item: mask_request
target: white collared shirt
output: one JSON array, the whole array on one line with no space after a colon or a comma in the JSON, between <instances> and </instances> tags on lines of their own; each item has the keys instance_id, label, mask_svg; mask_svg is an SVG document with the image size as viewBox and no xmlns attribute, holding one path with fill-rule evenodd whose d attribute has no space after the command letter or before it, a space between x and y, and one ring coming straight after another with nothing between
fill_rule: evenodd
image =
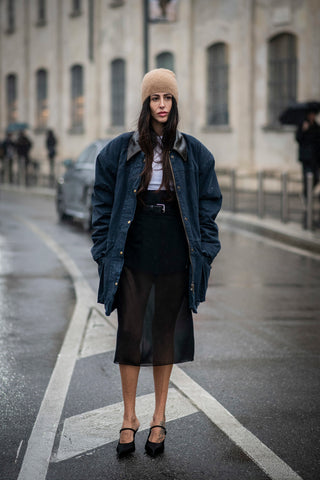
<instances>
[{"instance_id":1,"label":"white collared shirt","mask_svg":"<svg viewBox=\"0 0 320 480\"><path fill-rule=\"evenodd\" d=\"M162 182L163 175L163 171L161 155L162 151L161 145L161 141L162 137L158 137L158 141L157 145L154 150L154 153L152 167L152 174L150 182L148 186L148 190L158 190ZM161 189L161 190L165 190L165 189L164 185Z\"/></svg>"}]
</instances>

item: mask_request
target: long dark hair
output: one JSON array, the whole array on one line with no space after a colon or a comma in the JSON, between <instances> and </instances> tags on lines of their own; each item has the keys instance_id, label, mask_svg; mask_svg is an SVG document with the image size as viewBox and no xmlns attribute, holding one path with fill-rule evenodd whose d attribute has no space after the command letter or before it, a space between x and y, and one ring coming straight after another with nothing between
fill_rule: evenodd
<instances>
[{"instance_id":1,"label":"long dark hair","mask_svg":"<svg viewBox=\"0 0 320 480\"><path fill-rule=\"evenodd\" d=\"M146 190L151 179L152 173L153 152L158 142L156 133L152 127L152 119L150 107L150 96L144 102L141 110L138 122L139 142L141 148L145 155L145 165L141 175L141 183L138 190L138 194ZM168 193L170 189L172 181L172 176L169 157L170 152L174 145L179 117L177 103L174 97L172 97L172 107L167 121L164 125L161 147L162 147L162 159L163 176L159 191L163 186Z\"/></svg>"}]
</instances>

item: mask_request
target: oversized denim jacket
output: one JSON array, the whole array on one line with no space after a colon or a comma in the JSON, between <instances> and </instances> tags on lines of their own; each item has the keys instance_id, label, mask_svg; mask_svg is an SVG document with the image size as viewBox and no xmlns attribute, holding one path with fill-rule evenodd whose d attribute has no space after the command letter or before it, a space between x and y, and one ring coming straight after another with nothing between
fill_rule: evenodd
<instances>
[{"instance_id":1,"label":"oversized denim jacket","mask_svg":"<svg viewBox=\"0 0 320 480\"><path fill-rule=\"evenodd\" d=\"M144 155L138 143L138 132L129 132L119 136L106 145L97 157L95 182L92 200L93 210L92 218L93 230L92 238L94 244L91 251L94 260L98 262L100 279L98 295L98 302L105 305L106 314L109 315L116 306L115 298L124 262L124 252L128 230L135 214L136 204L136 194L139 186L144 165ZM215 219L221 207L222 197L214 169L215 163L213 156L201 142L189 135L177 132L175 144L169 155L174 179L174 187L176 192L189 249L190 264L189 269L189 307L196 313L197 307L205 298L212 261L220 250L220 243Z\"/></svg>"}]
</instances>

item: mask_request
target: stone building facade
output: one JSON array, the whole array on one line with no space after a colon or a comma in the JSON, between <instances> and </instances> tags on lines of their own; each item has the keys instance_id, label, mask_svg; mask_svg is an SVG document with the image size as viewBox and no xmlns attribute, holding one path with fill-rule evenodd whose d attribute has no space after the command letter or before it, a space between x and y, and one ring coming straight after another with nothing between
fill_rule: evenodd
<instances>
[{"instance_id":1,"label":"stone building facade","mask_svg":"<svg viewBox=\"0 0 320 480\"><path fill-rule=\"evenodd\" d=\"M134 0L0 0L0 128L2 138L8 124L15 121L27 122L34 145L33 156L41 161L46 171L45 130L53 128L59 142L59 159L74 157L92 140L111 136L135 128L140 108L140 85L144 72L146 48L145 35L148 31L148 67L165 66L175 69L179 85L180 129L199 138L215 155L218 167L234 167L247 173L261 169L298 170L297 148L294 138L294 127L279 125L278 114L290 101L320 99L320 0L172 0L168 2ZM149 22L145 23L146 2L149 9Z\"/></svg>"}]
</instances>

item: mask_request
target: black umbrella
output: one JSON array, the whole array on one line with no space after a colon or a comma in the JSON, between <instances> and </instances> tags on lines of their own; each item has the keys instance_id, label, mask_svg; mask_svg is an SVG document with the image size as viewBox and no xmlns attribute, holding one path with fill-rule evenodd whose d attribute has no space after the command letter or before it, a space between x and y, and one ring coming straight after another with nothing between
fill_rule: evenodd
<instances>
[{"instance_id":1,"label":"black umbrella","mask_svg":"<svg viewBox=\"0 0 320 480\"><path fill-rule=\"evenodd\" d=\"M320 101L309 101L307 102L300 102L294 103L289 106L283 111L279 117L280 124L294 125L298 125L302 123L306 118L306 117L309 112L313 112L318 113L320 110Z\"/></svg>"},{"instance_id":2,"label":"black umbrella","mask_svg":"<svg viewBox=\"0 0 320 480\"><path fill-rule=\"evenodd\" d=\"M18 132L16 131L21 131L25 130L29 128L29 125L25 122L14 122L9 124L6 130L9 133Z\"/></svg>"}]
</instances>

